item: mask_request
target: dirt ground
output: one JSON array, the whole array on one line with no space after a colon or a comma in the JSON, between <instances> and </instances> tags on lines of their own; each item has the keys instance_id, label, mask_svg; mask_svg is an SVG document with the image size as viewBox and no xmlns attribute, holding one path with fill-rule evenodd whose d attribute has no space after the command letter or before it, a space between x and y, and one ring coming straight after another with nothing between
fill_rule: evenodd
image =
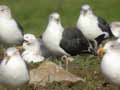
<instances>
[{"instance_id":1,"label":"dirt ground","mask_svg":"<svg viewBox=\"0 0 120 90\"><path fill-rule=\"evenodd\" d=\"M37 86L33 85L29 85L21 89L22 90L119 90L119 88L117 86L110 84L105 83L107 82L103 76L102 75L99 68L100 66L100 61L97 57L91 56L87 56L87 55L83 57L77 56L76 58L75 56L75 61L71 63L69 63L69 72L70 72L85 79L87 81L83 82L79 81L80 82L73 83L64 81L60 82L58 82L48 83L45 87L38 85ZM5 88L1 87L0 86L0 90L6 90Z\"/></svg>"}]
</instances>

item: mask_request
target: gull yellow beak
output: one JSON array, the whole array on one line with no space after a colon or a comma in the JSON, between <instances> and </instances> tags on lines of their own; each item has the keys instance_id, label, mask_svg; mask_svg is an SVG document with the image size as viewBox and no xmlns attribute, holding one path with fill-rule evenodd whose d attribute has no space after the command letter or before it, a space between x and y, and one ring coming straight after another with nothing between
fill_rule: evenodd
<instances>
[{"instance_id":1,"label":"gull yellow beak","mask_svg":"<svg viewBox=\"0 0 120 90\"><path fill-rule=\"evenodd\" d=\"M97 53L99 57L103 57L104 53L105 53L105 49L103 48L98 48Z\"/></svg>"}]
</instances>

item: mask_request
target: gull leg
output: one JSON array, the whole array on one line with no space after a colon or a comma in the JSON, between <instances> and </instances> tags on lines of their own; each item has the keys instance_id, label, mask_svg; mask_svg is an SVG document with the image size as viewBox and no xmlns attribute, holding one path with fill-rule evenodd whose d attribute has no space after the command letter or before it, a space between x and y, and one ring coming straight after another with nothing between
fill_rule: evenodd
<instances>
[{"instance_id":1,"label":"gull leg","mask_svg":"<svg viewBox=\"0 0 120 90\"><path fill-rule=\"evenodd\" d=\"M68 59L66 58L69 58L65 55L60 58L62 59L60 60L65 61L65 70L68 71Z\"/></svg>"},{"instance_id":2,"label":"gull leg","mask_svg":"<svg viewBox=\"0 0 120 90\"><path fill-rule=\"evenodd\" d=\"M66 71L68 71L68 67L69 61L67 57L65 61L66 61Z\"/></svg>"},{"instance_id":3,"label":"gull leg","mask_svg":"<svg viewBox=\"0 0 120 90\"><path fill-rule=\"evenodd\" d=\"M61 68L62 66L63 68L62 61L58 59L61 59L59 58L55 60L57 61L55 62L58 62L58 64Z\"/></svg>"},{"instance_id":4,"label":"gull leg","mask_svg":"<svg viewBox=\"0 0 120 90\"><path fill-rule=\"evenodd\" d=\"M98 41L94 40L94 48L95 54L96 54L98 46L97 42Z\"/></svg>"},{"instance_id":5,"label":"gull leg","mask_svg":"<svg viewBox=\"0 0 120 90\"><path fill-rule=\"evenodd\" d=\"M69 60L70 62L74 60L72 57L69 57L65 55L64 56L63 55L61 59L64 61L65 61L65 68L67 72L68 70Z\"/></svg>"}]
</instances>

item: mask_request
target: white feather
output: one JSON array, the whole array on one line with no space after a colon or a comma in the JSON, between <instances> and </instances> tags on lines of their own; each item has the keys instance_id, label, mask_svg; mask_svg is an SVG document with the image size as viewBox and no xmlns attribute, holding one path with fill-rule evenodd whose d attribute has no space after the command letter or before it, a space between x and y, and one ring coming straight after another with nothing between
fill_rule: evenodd
<instances>
[{"instance_id":1,"label":"white feather","mask_svg":"<svg viewBox=\"0 0 120 90\"><path fill-rule=\"evenodd\" d=\"M91 40L93 40L100 35L104 33L102 31L98 26L98 22L97 17L91 14L90 16L89 14L85 16L84 15L80 15L79 20L78 18L77 26L82 32L85 36L87 38Z\"/></svg>"},{"instance_id":2,"label":"white feather","mask_svg":"<svg viewBox=\"0 0 120 90\"><path fill-rule=\"evenodd\" d=\"M44 33L43 34L43 41L48 49L50 50L57 55L65 55L63 54L68 55L59 45L60 45L60 42L62 38L62 34L64 30L64 29L61 24L60 22L56 22L55 20L49 20L48 26L47 27ZM53 19L56 18L53 13ZM58 19L60 19L59 16Z\"/></svg>"},{"instance_id":3,"label":"white feather","mask_svg":"<svg viewBox=\"0 0 120 90\"><path fill-rule=\"evenodd\" d=\"M0 38L4 43L11 44L15 44L19 43L19 40L20 42L23 38L23 36L15 21L13 19L1 18L0 19Z\"/></svg>"}]
</instances>

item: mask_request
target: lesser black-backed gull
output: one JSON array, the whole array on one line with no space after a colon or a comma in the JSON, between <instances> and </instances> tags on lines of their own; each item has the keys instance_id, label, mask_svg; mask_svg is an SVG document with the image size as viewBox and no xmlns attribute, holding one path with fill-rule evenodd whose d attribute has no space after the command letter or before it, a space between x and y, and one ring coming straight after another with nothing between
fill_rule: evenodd
<instances>
[{"instance_id":1,"label":"lesser black-backed gull","mask_svg":"<svg viewBox=\"0 0 120 90\"><path fill-rule=\"evenodd\" d=\"M87 39L94 41L95 43L96 49L100 43L101 44L102 41L107 38L111 36L113 36L113 35L110 28L109 24L102 18L95 15L92 10L90 6L91 5L86 4L81 7L80 15L77 22L77 28L81 30L81 31Z\"/></svg>"}]
</instances>

